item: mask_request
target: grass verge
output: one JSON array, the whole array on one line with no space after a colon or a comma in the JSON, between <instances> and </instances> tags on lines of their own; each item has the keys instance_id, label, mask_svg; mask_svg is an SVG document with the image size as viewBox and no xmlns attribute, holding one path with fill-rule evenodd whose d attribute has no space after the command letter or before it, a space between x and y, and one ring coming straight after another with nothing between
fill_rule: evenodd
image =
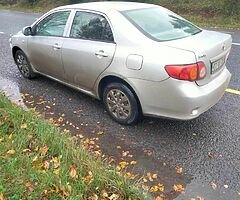
<instances>
[{"instance_id":1,"label":"grass verge","mask_svg":"<svg viewBox=\"0 0 240 200\"><path fill-rule=\"evenodd\" d=\"M163 4L157 0L152 0L148 2L150 3L159 4L164 6L169 9L174 11L180 15L181 15L198 26L206 28L213 28L232 29L239 30L240 28L239 23L240 25L240 18L237 16L226 16L219 14L211 14L207 13L207 12L209 8L207 6L206 8L202 7L196 8L191 4L187 6L189 9L186 8L185 5L181 5L173 4L164 2ZM12 10L26 12L44 13L57 6L62 5L60 4L55 5L54 3L42 6L37 5L35 6L24 6L20 4L13 5L11 6L6 6L0 5L0 9Z\"/></svg>"},{"instance_id":2,"label":"grass verge","mask_svg":"<svg viewBox=\"0 0 240 200\"><path fill-rule=\"evenodd\" d=\"M4 96L0 94L0 199L8 199L12 200L23 199L82 199L90 199L94 200L101 199L148 199L138 187L137 182L133 184L130 183L116 172L113 167L111 167L98 158L92 156L83 148L73 140L73 138L53 127L43 120L39 119L36 115L31 112L26 112L11 103Z\"/></svg>"}]
</instances>

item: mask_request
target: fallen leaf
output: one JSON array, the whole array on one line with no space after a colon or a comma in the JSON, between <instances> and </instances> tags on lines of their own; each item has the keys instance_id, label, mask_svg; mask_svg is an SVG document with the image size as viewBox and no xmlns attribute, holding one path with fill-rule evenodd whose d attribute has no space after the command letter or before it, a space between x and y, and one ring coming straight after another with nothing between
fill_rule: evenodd
<instances>
[{"instance_id":1,"label":"fallen leaf","mask_svg":"<svg viewBox=\"0 0 240 200\"><path fill-rule=\"evenodd\" d=\"M107 194L106 190L103 190L101 193L101 197L105 198L103 199L108 198L108 192Z\"/></svg>"},{"instance_id":2,"label":"fallen leaf","mask_svg":"<svg viewBox=\"0 0 240 200\"><path fill-rule=\"evenodd\" d=\"M150 192L153 193L158 191L158 187L159 186L155 185L150 188Z\"/></svg>"},{"instance_id":3,"label":"fallen leaf","mask_svg":"<svg viewBox=\"0 0 240 200\"><path fill-rule=\"evenodd\" d=\"M210 183L210 184L213 190L216 190L217 189L217 185L213 182Z\"/></svg>"},{"instance_id":4,"label":"fallen leaf","mask_svg":"<svg viewBox=\"0 0 240 200\"><path fill-rule=\"evenodd\" d=\"M15 150L11 149L12 150L8 150L7 153L7 154L11 155L15 154Z\"/></svg>"},{"instance_id":5,"label":"fallen leaf","mask_svg":"<svg viewBox=\"0 0 240 200\"><path fill-rule=\"evenodd\" d=\"M26 123L22 124L21 124L20 128L23 129L27 129L27 127L28 127Z\"/></svg>"},{"instance_id":6,"label":"fallen leaf","mask_svg":"<svg viewBox=\"0 0 240 200\"><path fill-rule=\"evenodd\" d=\"M22 152L23 153L31 152L31 150L27 148L28 149L23 149Z\"/></svg>"},{"instance_id":7,"label":"fallen leaf","mask_svg":"<svg viewBox=\"0 0 240 200\"><path fill-rule=\"evenodd\" d=\"M75 164L71 165L69 173L70 177L75 178L77 177L77 168Z\"/></svg>"},{"instance_id":8,"label":"fallen leaf","mask_svg":"<svg viewBox=\"0 0 240 200\"><path fill-rule=\"evenodd\" d=\"M128 166L128 162L124 161L123 161L119 163L119 167L122 169L126 168Z\"/></svg>"},{"instance_id":9,"label":"fallen leaf","mask_svg":"<svg viewBox=\"0 0 240 200\"><path fill-rule=\"evenodd\" d=\"M0 137L0 142L1 142L5 139L3 137ZM0 198L0 200L1 200L1 199Z\"/></svg>"},{"instance_id":10,"label":"fallen leaf","mask_svg":"<svg viewBox=\"0 0 240 200\"><path fill-rule=\"evenodd\" d=\"M27 186L28 191L32 192L34 190L33 187L32 182L28 182L26 183L25 184L26 188Z\"/></svg>"},{"instance_id":11,"label":"fallen leaf","mask_svg":"<svg viewBox=\"0 0 240 200\"><path fill-rule=\"evenodd\" d=\"M99 135L103 135L105 133L101 131L96 133Z\"/></svg>"},{"instance_id":12,"label":"fallen leaf","mask_svg":"<svg viewBox=\"0 0 240 200\"><path fill-rule=\"evenodd\" d=\"M48 170L50 166L50 165L49 161L45 160L43 163L43 168L46 170Z\"/></svg>"},{"instance_id":13,"label":"fallen leaf","mask_svg":"<svg viewBox=\"0 0 240 200\"><path fill-rule=\"evenodd\" d=\"M4 196L1 192L0 195L0 200L5 200Z\"/></svg>"},{"instance_id":14,"label":"fallen leaf","mask_svg":"<svg viewBox=\"0 0 240 200\"><path fill-rule=\"evenodd\" d=\"M155 200L164 200L163 197L159 196L157 196Z\"/></svg>"},{"instance_id":15,"label":"fallen leaf","mask_svg":"<svg viewBox=\"0 0 240 200\"><path fill-rule=\"evenodd\" d=\"M212 159L214 157L213 153L209 152L208 151L208 155L209 159Z\"/></svg>"},{"instance_id":16,"label":"fallen leaf","mask_svg":"<svg viewBox=\"0 0 240 200\"><path fill-rule=\"evenodd\" d=\"M98 200L98 198L97 194L93 194L92 196L87 199L91 200Z\"/></svg>"},{"instance_id":17,"label":"fallen leaf","mask_svg":"<svg viewBox=\"0 0 240 200\"><path fill-rule=\"evenodd\" d=\"M152 174L152 178L155 179L157 179L158 175L156 174Z\"/></svg>"},{"instance_id":18,"label":"fallen leaf","mask_svg":"<svg viewBox=\"0 0 240 200\"><path fill-rule=\"evenodd\" d=\"M49 148L45 145L42 150L41 154L39 154L43 157L45 157L46 154Z\"/></svg>"},{"instance_id":19,"label":"fallen leaf","mask_svg":"<svg viewBox=\"0 0 240 200\"><path fill-rule=\"evenodd\" d=\"M120 197L116 194L112 194L109 198L109 200L116 200Z\"/></svg>"},{"instance_id":20,"label":"fallen leaf","mask_svg":"<svg viewBox=\"0 0 240 200\"><path fill-rule=\"evenodd\" d=\"M137 162L135 161L131 161L130 164L132 165L136 165Z\"/></svg>"},{"instance_id":21,"label":"fallen leaf","mask_svg":"<svg viewBox=\"0 0 240 200\"><path fill-rule=\"evenodd\" d=\"M181 174L183 172L183 168L179 167L176 167L176 173Z\"/></svg>"},{"instance_id":22,"label":"fallen leaf","mask_svg":"<svg viewBox=\"0 0 240 200\"><path fill-rule=\"evenodd\" d=\"M93 181L93 175L91 171L89 171L88 174L84 179L85 182L89 184Z\"/></svg>"},{"instance_id":23,"label":"fallen leaf","mask_svg":"<svg viewBox=\"0 0 240 200\"><path fill-rule=\"evenodd\" d=\"M121 146L116 146L117 149L121 149Z\"/></svg>"},{"instance_id":24,"label":"fallen leaf","mask_svg":"<svg viewBox=\"0 0 240 200\"><path fill-rule=\"evenodd\" d=\"M156 186L158 186L158 190L161 192L164 192L165 188L163 184L160 183Z\"/></svg>"},{"instance_id":25,"label":"fallen leaf","mask_svg":"<svg viewBox=\"0 0 240 200\"><path fill-rule=\"evenodd\" d=\"M129 151L123 151L122 154L123 157L126 157L129 153Z\"/></svg>"},{"instance_id":26,"label":"fallen leaf","mask_svg":"<svg viewBox=\"0 0 240 200\"><path fill-rule=\"evenodd\" d=\"M174 191L179 192L183 192L184 191L184 187L180 184L176 184L175 186L175 183L173 187Z\"/></svg>"}]
</instances>

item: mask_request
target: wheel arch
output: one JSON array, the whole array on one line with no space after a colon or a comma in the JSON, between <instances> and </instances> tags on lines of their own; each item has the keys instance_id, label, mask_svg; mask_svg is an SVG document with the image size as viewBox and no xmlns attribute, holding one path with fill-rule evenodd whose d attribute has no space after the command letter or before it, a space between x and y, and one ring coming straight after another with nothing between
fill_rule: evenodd
<instances>
[{"instance_id":1,"label":"wheel arch","mask_svg":"<svg viewBox=\"0 0 240 200\"><path fill-rule=\"evenodd\" d=\"M18 50L24 51L22 49L17 46L14 46L12 49L12 55L14 59L15 62L15 55Z\"/></svg>"},{"instance_id":2,"label":"wheel arch","mask_svg":"<svg viewBox=\"0 0 240 200\"><path fill-rule=\"evenodd\" d=\"M97 94L99 99L102 100L102 97L104 89L108 84L115 82L125 84L131 91L134 95L138 103L140 110L140 112L142 112L142 108L141 103L137 94L135 90L134 89L126 79L118 77L119 76L112 75L108 75L104 77L99 81L97 90Z\"/></svg>"}]
</instances>

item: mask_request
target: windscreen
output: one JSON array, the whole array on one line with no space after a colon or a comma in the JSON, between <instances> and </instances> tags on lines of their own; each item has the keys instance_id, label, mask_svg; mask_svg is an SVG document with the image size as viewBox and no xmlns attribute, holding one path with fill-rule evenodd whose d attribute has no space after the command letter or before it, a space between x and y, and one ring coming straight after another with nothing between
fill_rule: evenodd
<instances>
[{"instance_id":1,"label":"windscreen","mask_svg":"<svg viewBox=\"0 0 240 200\"><path fill-rule=\"evenodd\" d=\"M165 41L174 40L190 36L198 33L202 31L201 30L187 21L171 12L159 7L154 7L152 8L148 8L132 10L122 11L122 14L135 26L143 33L149 37L155 40L160 41Z\"/></svg>"}]
</instances>

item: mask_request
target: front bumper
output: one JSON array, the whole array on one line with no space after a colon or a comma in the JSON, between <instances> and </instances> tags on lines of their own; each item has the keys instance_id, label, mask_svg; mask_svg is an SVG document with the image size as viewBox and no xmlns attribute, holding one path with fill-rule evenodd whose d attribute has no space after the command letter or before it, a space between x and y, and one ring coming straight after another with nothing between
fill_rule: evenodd
<instances>
[{"instance_id":1,"label":"front bumper","mask_svg":"<svg viewBox=\"0 0 240 200\"><path fill-rule=\"evenodd\" d=\"M187 120L192 119L197 117L201 114L206 111L214 105L220 100L224 93L231 79L231 75L229 71L225 68L220 75L213 80L207 84L203 86L199 86L194 82L183 81L170 78L164 81L160 82L155 82L137 79L128 79L129 83L133 86L139 98L142 107L143 115L147 115L154 116L170 118L183 120Z\"/></svg>"}]
</instances>

